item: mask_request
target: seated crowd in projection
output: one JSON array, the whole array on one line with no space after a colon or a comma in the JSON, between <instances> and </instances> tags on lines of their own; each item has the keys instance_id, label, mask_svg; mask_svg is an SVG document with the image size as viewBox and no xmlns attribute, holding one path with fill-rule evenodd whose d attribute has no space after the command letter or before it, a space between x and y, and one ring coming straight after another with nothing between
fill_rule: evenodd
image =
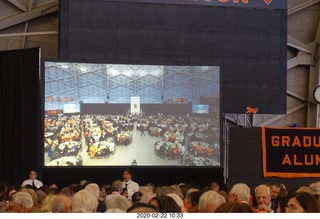
<instances>
[{"instance_id":1,"label":"seated crowd in projection","mask_svg":"<svg viewBox=\"0 0 320 219\"><path fill-rule=\"evenodd\" d=\"M48 166L75 166L90 165L90 163L83 163L83 159L79 153L86 149L86 156L92 159L97 159L101 158L106 159L115 154L117 146L130 146L133 141L132 131L136 129L143 135L148 135L154 138L154 156L169 160L180 159L180 164L188 166L220 166L220 150L219 145L220 140L219 125L218 118L210 118L190 115L180 116L157 114L159 115L133 115L129 114L117 115L87 114L83 115L77 114L60 114L53 116L46 116L45 121L45 144L44 142L45 154L49 157L50 163L44 164Z\"/></svg>"}]
</instances>

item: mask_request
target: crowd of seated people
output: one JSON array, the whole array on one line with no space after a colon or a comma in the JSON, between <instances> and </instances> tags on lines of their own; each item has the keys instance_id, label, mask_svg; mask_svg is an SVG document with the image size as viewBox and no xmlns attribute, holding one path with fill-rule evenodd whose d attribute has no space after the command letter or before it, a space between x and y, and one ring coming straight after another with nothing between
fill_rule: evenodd
<instances>
[{"instance_id":1,"label":"crowd of seated people","mask_svg":"<svg viewBox=\"0 0 320 219\"><path fill-rule=\"evenodd\" d=\"M219 124L214 122L212 118L199 117L187 115L183 116L167 115L160 114L156 115L132 115L128 114L120 115L103 115L99 114L69 115L60 114L56 116L48 116L45 120L45 151L50 159L50 161L64 157L77 156L82 149L86 150L88 157L92 159L99 158L106 158L115 153L116 146L119 145L129 146L133 141L133 135L129 132L134 129L136 123L136 129L141 131L141 136L147 135L157 137L156 141L154 145L156 155L162 158L166 158L171 160L180 159L180 163L185 165L206 166L219 165L220 161L219 136ZM184 156L188 155L188 161ZM158 140L162 137L162 141Z\"/></svg>"},{"instance_id":2,"label":"crowd of seated people","mask_svg":"<svg viewBox=\"0 0 320 219\"><path fill-rule=\"evenodd\" d=\"M140 120L140 130L142 127L146 128L151 136L162 137L162 141L157 140L154 144L154 150L156 155L162 158L174 159L181 158L183 161L183 156L186 156L183 163L188 166L214 166L219 165L220 158L219 137L217 126L212 119L189 116L156 116L147 116ZM159 133L155 133L157 129Z\"/></svg>"},{"instance_id":3,"label":"crowd of seated people","mask_svg":"<svg viewBox=\"0 0 320 219\"><path fill-rule=\"evenodd\" d=\"M105 141L99 141L94 143L90 145L89 150L89 154L90 158L108 158L110 154L115 154L115 143L113 139L109 139Z\"/></svg>"},{"instance_id":4,"label":"crowd of seated people","mask_svg":"<svg viewBox=\"0 0 320 219\"><path fill-rule=\"evenodd\" d=\"M308 185L303 185L288 191L283 183L263 183L251 188L244 182L235 183L228 188L215 182L210 184L215 186L200 186L194 183L184 183L158 186L153 183L149 183L139 187L139 190L132 195L132 199L128 199L128 195L124 191L126 190L121 180L110 180L110 184L99 185L93 182L83 180L80 182L58 187L56 184L44 185L38 188L31 185L25 185L22 187L11 186L5 181L0 181L0 212L29 213L41 212L44 213L90 213L101 212L110 213L119 212L123 213L138 212L164 212L187 213L320 213L320 182L316 181Z\"/></svg>"},{"instance_id":5,"label":"crowd of seated people","mask_svg":"<svg viewBox=\"0 0 320 219\"><path fill-rule=\"evenodd\" d=\"M181 154L182 149L183 145L179 143L174 143L166 141L157 141L154 145L154 150L156 155L162 158L166 157L170 160L179 159L184 154Z\"/></svg>"},{"instance_id":6,"label":"crowd of seated people","mask_svg":"<svg viewBox=\"0 0 320 219\"><path fill-rule=\"evenodd\" d=\"M127 133L122 133L122 131L128 131L133 130L134 126L132 118L122 115L94 115L88 114L80 116L79 114L75 115L68 115L60 114L56 116L47 116L45 120L45 151L50 159L51 165L54 163L61 163L58 159L65 157L64 160L71 157L77 157L80 152L84 147L90 158L106 158L115 153L115 145L120 144L129 145L132 141L132 136L127 136ZM83 146L81 140L82 134L85 140Z\"/></svg>"},{"instance_id":7,"label":"crowd of seated people","mask_svg":"<svg viewBox=\"0 0 320 219\"><path fill-rule=\"evenodd\" d=\"M117 145L122 145L126 146L132 143L132 134L128 132L121 132L123 133L118 133L115 137L115 141Z\"/></svg>"},{"instance_id":8,"label":"crowd of seated people","mask_svg":"<svg viewBox=\"0 0 320 219\"><path fill-rule=\"evenodd\" d=\"M78 153L82 148L81 135L82 132L81 127L81 120L79 115L73 115L69 116L61 114L55 116L47 116L45 119L45 126L44 135L45 139L44 148L47 153L50 160L51 161L58 159L62 157L72 157L70 156L77 157Z\"/></svg>"},{"instance_id":9,"label":"crowd of seated people","mask_svg":"<svg viewBox=\"0 0 320 219\"><path fill-rule=\"evenodd\" d=\"M133 120L131 117L123 115L83 115L82 117L84 121L84 132L85 140L87 147L87 151L90 158L106 158L110 155L115 153L116 148L114 147L117 145L127 145L131 144L132 140L132 134L125 132L133 130L134 126Z\"/></svg>"},{"instance_id":10,"label":"crowd of seated people","mask_svg":"<svg viewBox=\"0 0 320 219\"><path fill-rule=\"evenodd\" d=\"M47 166L82 166L83 164L83 159L80 154L76 156L64 156L53 160L48 163Z\"/></svg>"}]
</instances>

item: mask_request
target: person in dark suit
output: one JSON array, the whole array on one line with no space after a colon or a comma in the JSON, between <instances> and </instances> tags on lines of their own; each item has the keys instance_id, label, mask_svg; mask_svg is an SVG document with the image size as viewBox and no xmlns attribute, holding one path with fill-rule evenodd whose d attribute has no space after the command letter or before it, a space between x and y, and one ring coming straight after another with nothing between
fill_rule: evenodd
<instances>
[{"instance_id":1,"label":"person in dark suit","mask_svg":"<svg viewBox=\"0 0 320 219\"><path fill-rule=\"evenodd\" d=\"M142 125L140 132L141 130L141 136L144 135L145 137L145 129Z\"/></svg>"},{"instance_id":2,"label":"person in dark suit","mask_svg":"<svg viewBox=\"0 0 320 219\"><path fill-rule=\"evenodd\" d=\"M270 185L271 199L272 207L270 208L277 210L279 203L279 196L282 186L280 183L273 183Z\"/></svg>"}]
</instances>

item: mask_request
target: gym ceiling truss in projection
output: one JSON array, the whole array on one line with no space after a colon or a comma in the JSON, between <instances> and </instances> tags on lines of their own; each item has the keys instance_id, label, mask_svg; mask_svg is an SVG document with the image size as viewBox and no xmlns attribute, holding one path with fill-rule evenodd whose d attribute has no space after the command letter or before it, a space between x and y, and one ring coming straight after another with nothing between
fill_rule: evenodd
<instances>
[{"instance_id":1,"label":"gym ceiling truss in projection","mask_svg":"<svg viewBox=\"0 0 320 219\"><path fill-rule=\"evenodd\" d=\"M214 66L174 66L152 65L135 65L80 63L59 61L44 61L44 70L44 166L126 166L130 165L145 166L192 166L207 167L220 166L220 67Z\"/></svg>"}]
</instances>

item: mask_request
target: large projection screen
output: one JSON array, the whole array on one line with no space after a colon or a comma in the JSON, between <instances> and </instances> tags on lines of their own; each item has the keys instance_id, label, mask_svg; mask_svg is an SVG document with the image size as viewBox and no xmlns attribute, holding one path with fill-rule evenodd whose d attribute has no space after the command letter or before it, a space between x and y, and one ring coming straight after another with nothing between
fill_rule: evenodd
<instances>
[{"instance_id":1,"label":"large projection screen","mask_svg":"<svg viewBox=\"0 0 320 219\"><path fill-rule=\"evenodd\" d=\"M72 166L126 166L131 165L142 166L221 167L220 144L220 66L180 66L85 63L49 60L43 63L43 69L44 81L43 85L44 123L44 147L43 158L45 167ZM209 110L198 112L191 109L196 105L207 105Z\"/></svg>"}]
</instances>

